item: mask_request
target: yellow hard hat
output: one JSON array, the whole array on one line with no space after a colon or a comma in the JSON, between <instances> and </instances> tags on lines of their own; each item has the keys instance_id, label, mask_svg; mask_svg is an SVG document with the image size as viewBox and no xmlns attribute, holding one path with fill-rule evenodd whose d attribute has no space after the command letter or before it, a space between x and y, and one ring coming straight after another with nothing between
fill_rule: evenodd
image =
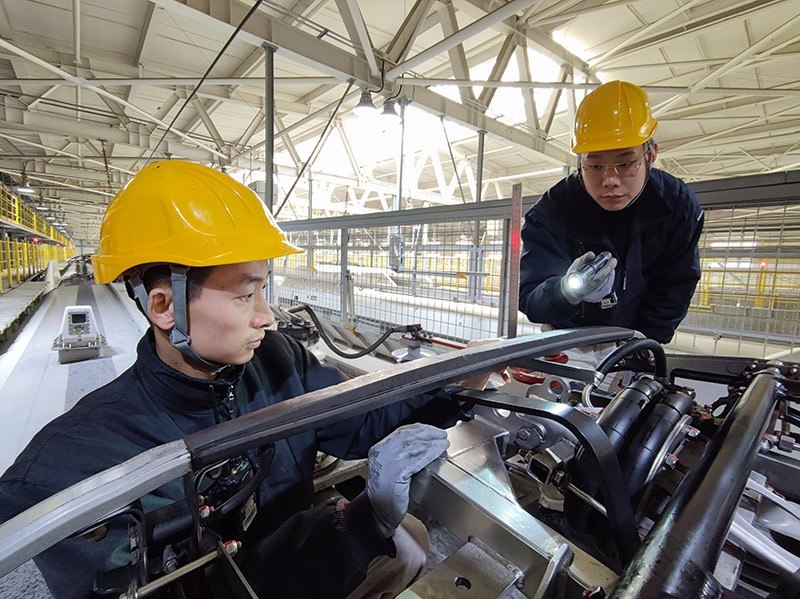
<instances>
[{"instance_id":1,"label":"yellow hard hat","mask_svg":"<svg viewBox=\"0 0 800 599\"><path fill-rule=\"evenodd\" d=\"M632 147L643 144L652 138L658 123L651 113L647 95L639 86L623 81L612 81L598 87L584 98L577 111L574 129L574 141L572 150L577 154L610 150Z\"/></svg>"},{"instance_id":2,"label":"yellow hard hat","mask_svg":"<svg viewBox=\"0 0 800 599\"><path fill-rule=\"evenodd\" d=\"M170 160L155 163L142 169L113 200L107 209L101 226L99 252L92 257L95 281L99 284L109 283L134 266L153 263L169 263L190 266L212 266L262 260L298 253L304 251L291 244L252 190L227 175L205 166L184 161Z\"/></svg>"}]
</instances>

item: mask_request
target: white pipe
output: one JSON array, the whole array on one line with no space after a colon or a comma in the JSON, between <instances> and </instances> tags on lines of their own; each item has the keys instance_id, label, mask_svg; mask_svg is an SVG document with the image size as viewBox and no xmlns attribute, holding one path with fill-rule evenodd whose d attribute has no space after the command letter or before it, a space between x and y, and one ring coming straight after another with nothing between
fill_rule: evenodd
<instances>
[{"instance_id":1,"label":"white pipe","mask_svg":"<svg viewBox=\"0 0 800 599\"><path fill-rule=\"evenodd\" d=\"M167 77L151 77L129 78L102 77L91 79L92 83L103 85L135 86L144 85L158 86L163 85L182 85L191 86L196 85L201 81L201 77L185 77L181 78ZM71 86L82 85L82 83L55 78L12 78L8 79L0 79L0 85L30 85ZM331 77L275 77L275 83L285 85L312 85L339 84L342 80ZM207 77L203 83L210 85L245 85L262 86L264 77Z\"/></svg>"},{"instance_id":2,"label":"white pipe","mask_svg":"<svg viewBox=\"0 0 800 599\"><path fill-rule=\"evenodd\" d=\"M427 87L432 86L445 86L468 87L476 86L496 88L535 89L593 90L601 84L594 83L540 82L451 79L443 78L407 78L403 77L395 80L398 85ZM736 87L712 87L695 90L689 87L671 86L640 86L647 93L665 93L674 94L689 93L713 95L755 95L767 97L782 97L800 95L800 90L775 88L767 89Z\"/></svg>"},{"instance_id":3,"label":"white pipe","mask_svg":"<svg viewBox=\"0 0 800 599\"><path fill-rule=\"evenodd\" d=\"M73 0L73 26L74 48L74 61L77 68L81 63L81 34L80 11L80 0Z\"/></svg>"}]
</instances>

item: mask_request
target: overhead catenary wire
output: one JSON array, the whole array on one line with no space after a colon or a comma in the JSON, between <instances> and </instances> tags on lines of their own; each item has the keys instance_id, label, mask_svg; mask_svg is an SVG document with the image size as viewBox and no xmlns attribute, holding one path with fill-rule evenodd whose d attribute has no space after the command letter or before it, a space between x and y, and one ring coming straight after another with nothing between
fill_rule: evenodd
<instances>
[{"instance_id":1,"label":"overhead catenary wire","mask_svg":"<svg viewBox=\"0 0 800 599\"><path fill-rule=\"evenodd\" d=\"M257 0L230 36L207 69L205 73L173 117L167 128L164 132L148 158L147 163L151 161L160 146L182 112L195 96L197 92L238 34L250 18L256 11L262 3L263 0Z\"/></svg>"}]
</instances>

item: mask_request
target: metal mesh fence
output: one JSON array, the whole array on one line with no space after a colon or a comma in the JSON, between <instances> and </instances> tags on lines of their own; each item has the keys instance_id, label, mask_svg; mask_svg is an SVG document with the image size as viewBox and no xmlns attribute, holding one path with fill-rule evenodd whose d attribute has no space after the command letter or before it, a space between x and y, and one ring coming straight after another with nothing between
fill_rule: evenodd
<instances>
[{"instance_id":1,"label":"metal mesh fence","mask_svg":"<svg viewBox=\"0 0 800 599\"><path fill-rule=\"evenodd\" d=\"M392 325L420 323L423 329L441 337L462 341L505 334L508 317L507 261L507 219L457 220L458 211L453 209L449 221L340 228L329 222L319 229L290 231L290 239L308 252L275 261L273 301L285 306L304 302L336 323L381 331ZM686 318L679 330L673 347L705 354L745 354L755 357L783 357L800 348L800 205L789 204L743 208L714 208L706 210L706 225L699 244L702 274ZM536 330L523 316L517 334L528 334Z\"/></svg>"},{"instance_id":2,"label":"metal mesh fence","mask_svg":"<svg viewBox=\"0 0 800 599\"><path fill-rule=\"evenodd\" d=\"M716 353L758 352L761 357L787 355L800 346L800 206L788 204L777 206L707 210L705 230L699 244L702 272L688 315L679 331L713 338ZM706 352L708 347L699 348Z\"/></svg>"},{"instance_id":3,"label":"metal mesh fence","mask_svg":"<svg viewBox=\"0 0 800 599\"><path fill-rule=\"evenodd\" d=\"M426 330L442 337L460 341L497 335L504 295L503 276L505 222L501 220L456 222L292 232L290 241L307 249L307 254L288 258L274 268L275 282L274 300L283 305L306 303L337 322L367 326L382 330L391 325L419 323Z\"/></svg>"}]
</instances>

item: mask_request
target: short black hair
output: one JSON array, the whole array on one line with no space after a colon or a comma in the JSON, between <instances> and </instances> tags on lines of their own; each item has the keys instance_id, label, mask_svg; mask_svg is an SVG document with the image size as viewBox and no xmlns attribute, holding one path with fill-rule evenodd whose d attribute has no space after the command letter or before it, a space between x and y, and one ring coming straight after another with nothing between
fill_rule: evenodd
<instances>
[{"instance_id":1,"label":"short black hair","mask_svg":"<svg viewBox=\"0 0 800 599\"><path fill-rule=\"evenodd\" d=\"M216 267L214 266L207 266L205 267L190 267L187 271L187 303L191 302L199 297L205 282ZM158 285L171 284L171 272L170 265L166 264L159 264L146 269L142 278L147 294Z\"/></svg>"}]
</instances>

